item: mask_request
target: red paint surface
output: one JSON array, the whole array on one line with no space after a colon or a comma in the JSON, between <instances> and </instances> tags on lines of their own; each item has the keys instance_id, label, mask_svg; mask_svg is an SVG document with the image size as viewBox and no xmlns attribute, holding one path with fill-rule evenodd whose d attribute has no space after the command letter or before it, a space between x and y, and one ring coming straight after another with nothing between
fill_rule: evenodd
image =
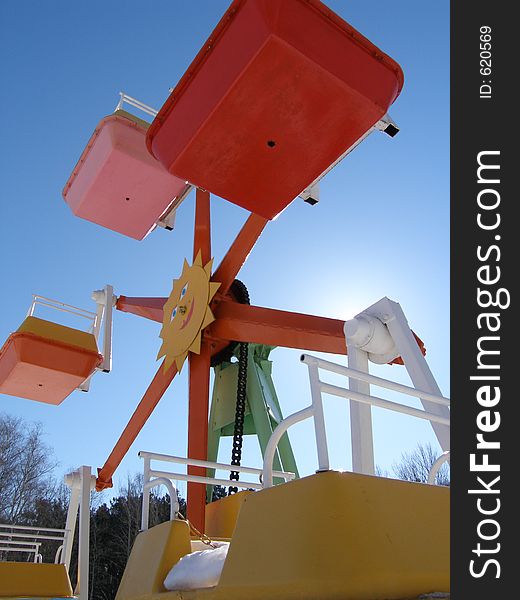
<instances>
[{"instance_id":1,"label":"red paint surface","mask_svg":"<svg viewBox=\"0 0 520 600\"><path fill-rule=\"evenodd\" d=\"M397 64L321 3L315 0L235 0L167 101L150 127L147 136L148 149L170 172L266 218L273 218L386 113L402 88L403 74Z\"/></svg>"}]
</instances>

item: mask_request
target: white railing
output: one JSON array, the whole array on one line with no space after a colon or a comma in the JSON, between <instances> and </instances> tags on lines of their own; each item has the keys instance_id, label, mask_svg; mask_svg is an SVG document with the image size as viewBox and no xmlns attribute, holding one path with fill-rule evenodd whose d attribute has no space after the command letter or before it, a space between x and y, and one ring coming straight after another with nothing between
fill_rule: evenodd
<instances>
[{"instance_id":1,"label":"white railing","mask_svg":"<svg viewBox=\"0 0 520 600\"><path fill-rule=\"evenodd\" d=\"M42 544L48 541L56 541L61 542L55 554L54 563L59 563L62 556L62 550L67 541L69 531L65 529L50 528L5 524L0 524L0 551L9 552L25 552L30 554L34 554L34 562L42 562L42 555L40 551Z\"/></svg>"},{"instance_id":2,"label":"white railing","mask_svg":"<svg viewBox=\"0 0 520 600\"><path fill-rule=\"evenodd\" d=\"M120 98L115 110L119 110L122 109L124 102L136 108L153 117L154 117L158 114L157 110L128 95L123 92L119 92Z\"/></svg>"},{"instance_id":3,"label":"white railing","mask_svg":"<svg viewBox=\"0 0 520 600\"><path fill-rule=\"evenodd\" d=\"M27 316L33 316L36 308L39 305L48 308L64 312L89 320L91 323L88 331L93 332L95 328L97 319L97 313L90 311L71 305L52 299L47 298L40 295L33 295L33 299L28 311Z\"/></svg>"},{"instance_id":4,"label":"white railing","mask_svg":"<svg viewBox=\"0 0 520 600\"><path fill-rule=\"evenodd\" d=\"M272 434L265 451L262 481L265 487L272 487L273 475L272 466L277 446L284 433L295 424L312 417L314 421L314 425L318 458L318 471L328 471L330 466L324 416L322 394L328 394L344 398L359 403L382 408L405 414L447 426L451 423L449 417L445 417L435 413L419 409L371 395L323 382L320 378L319 369L333 373L398 392L427 401L434 404L449 407L450 399L372 375L366 372L333 363L307 354L302 354L301 361L308 366L311 391L311 405L281 421ZM443 459L439 464L437 470L449 456L449 452L442 455Z\"/></svg>"},{"instance_id":5,"label":"white railing","mask_svg":"<svg viewBox=\"0 0 520 600\"><path fill-rule=\"evenodd\" d=\"M246 489L261 489L265 486L262 482L262 469L242 466L236 466L228 464L141 451L137 454L144 460L143 496L141 530L148 530L150 492L152 488L161 485L166 485L170 495L170 515L173 520L179 509L177 498L177 490L174 481L181 481L194 482L209 485L234 486ZM258 476L259 482L249 481L232 481L220 478L195 475L185 473L160 470L151 468L151 460L190 466L193 466L218 470L231 471ZM283 471L273 471L272 475L287 482L295 478L295 474Z\"/></svg>"},{"instance_id":6,"label":"white railing","mask_svg":"<svg viewBox=\"0 0 520 600\"><path fill-rule=\"evenodd\" d=\"M439 456L433 464L429 472L427 483L434 484L438 473L443 464L450 459L450 451L446 451Z\"/></svg>"},{"instance_id":7,"label":"white railing","mask_svg":"<svg viewBox=\"0 0 520 600\"><path fill-rule=\"evenodd\" d=\"M97 290L92 293L92 298L96 304L96 311L94 312L39 295L34 294L32 301L27 313L27 317L33 317L37 306L63 312L88 320L90 323L86 331L93 334L103 357L103 363L95 370L100 370L106 372L110 372L112 365L112 325L113 311L116 301L116 297L114 294L113 286L107 285L101 290ZM88 391L92 374L87 380L77 387L83 391ZM101 344L101 335L103 331L103 338Z\"/></svg>"}]
</instances>

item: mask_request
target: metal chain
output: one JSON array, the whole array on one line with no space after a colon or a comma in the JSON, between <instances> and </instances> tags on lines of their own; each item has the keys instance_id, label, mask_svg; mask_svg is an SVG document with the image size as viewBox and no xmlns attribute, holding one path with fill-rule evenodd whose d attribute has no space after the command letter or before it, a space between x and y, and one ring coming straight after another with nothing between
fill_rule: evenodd
<instances>
[{"instance_id":1,"label":"metal chain","mask_svg":"<svg viewBox=\"0 0 520 600\"><path fill-rule=\"evenodd\" d=\"M247 374L248 352L248 343L240 342L237 383L237 394L235 418L233 441L231 464L235 466L240 466L242 449L245 412L246 398ZM231 471L230 480L235 481L239 480L239 471ZM229 495L239 492L237 486L229 486Z\"/></svg>"},{"instance_id":2,"label":"metal chain","mask_svg":"<svg viewBox=\"0 0 520 600\"><path fill-rule=\"evenodd\" d=\"M216 549L217 547L211 539L205 534L201 532L185 517L179 512L177 512L177 517L182 520L186 522L190 528L190 531L196 535L202 543Z\"/></svg>"}]
</instances>

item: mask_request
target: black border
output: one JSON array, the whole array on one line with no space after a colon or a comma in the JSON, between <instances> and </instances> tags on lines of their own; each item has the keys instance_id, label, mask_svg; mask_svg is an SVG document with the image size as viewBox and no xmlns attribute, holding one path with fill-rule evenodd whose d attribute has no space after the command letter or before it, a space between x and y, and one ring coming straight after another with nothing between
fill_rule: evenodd
<instances>
[{"instance_id":1,"label":"black border","mask_svg":"<svg viewBox=\"0 0 520 600\"><path fill-rule=\"evenodd\" d=\"M451 597L456 600L493 600L518 596L518 585L513 578L520 570L513 562L517 552L515 542L518 519L514 512L518 504L513 487L516 480L520 481L519 451L514 440L520 433L514 432L519 392L513 388L513 378L520 367L513 364L520 353L514 349L514 339L520 335L520 328L514 314L516 303L512 288L517 270L516 259L519 254L513 212L519 193L514 188L515 177L520 169L514 162L520 151L515 148L517 135L517 57L516 47L520 32L515 32L517 3L473 0L473 2L451 2L451 374L452 422L451 533ZM494 243L500 246L500 260L495 250L488 262L493 267L500 266L501 281L493 288L506 288L511 294L511 305L504 309L497 308L501 324L495 349L499 349L501 401L494 410L500 413L500 428L489 438L500 441L500 449L489 452L490 461L500 464L499 494L482 495L483 499L500 498L500 510L494 517L500 525L500 534L494 542L487 542L487 547L500 542L500 551L479 558L473 551L479 541L477 526L483 516L477 509L477 495L467 493L478 486L477 473L470 471L470 454L476 452L477 414L483 409L476 400L476 393L482 383L469 380L472 375L484 373L477 370L477 339L487 333L477 327L478 314L490 310L479 308L477 300L477 269L484 264L477 256L477 247L487 248ZM477 180L477 153L489 150L500 150L500 184L494 186L500 195L500 227L493 231L484 231L477 225L477 196L482 187ZM485 77L480 71L480 29L483 25L491 27L491 75ZM500 575L497 579L497 565L489 565L480 579L471 575L469 567L471 559L477 559L475 571L482 570L486 556L500 562ZM491 79L492 98L480 98L479 89L484 80Z\"/></svg>"}]
</instances>

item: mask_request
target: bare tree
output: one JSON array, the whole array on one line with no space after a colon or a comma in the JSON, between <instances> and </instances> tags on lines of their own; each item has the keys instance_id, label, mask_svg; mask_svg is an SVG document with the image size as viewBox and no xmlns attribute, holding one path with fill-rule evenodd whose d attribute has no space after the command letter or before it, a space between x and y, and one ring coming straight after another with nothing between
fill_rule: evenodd
<instances>
[{"instance_id":1,"label":"bare tree","mask_svg":"<svg viewBox=\"0 0 520 600\"><path fill-rule=\"evenodd\" d=\"M415 482L427 482L430 471L434 463L438 457L438 454L429 443L425 444L419 444L414 451L403 453L400 462L394 464L392 468L395 475L400 479ZM450 486L450 475L448 463L444 463L437 474L436 483L440 485Z\"/></svg>"},{"instance_id":2,"label":"bare tree","mask_svg":"<svg viewBox=\"0 0 520 600\"><path fill-rule=\"evenodd\" d=\"M53 457L52 450L44 443L42 429L39 423L26 424L21 418L10 416L4 413L0 413L0 520L5 522L14 523L25 513L33 509L36 501L47 498L53 498L55 491L55 483L52 474L57 464Z\"/></svg>"}]
</instances>

